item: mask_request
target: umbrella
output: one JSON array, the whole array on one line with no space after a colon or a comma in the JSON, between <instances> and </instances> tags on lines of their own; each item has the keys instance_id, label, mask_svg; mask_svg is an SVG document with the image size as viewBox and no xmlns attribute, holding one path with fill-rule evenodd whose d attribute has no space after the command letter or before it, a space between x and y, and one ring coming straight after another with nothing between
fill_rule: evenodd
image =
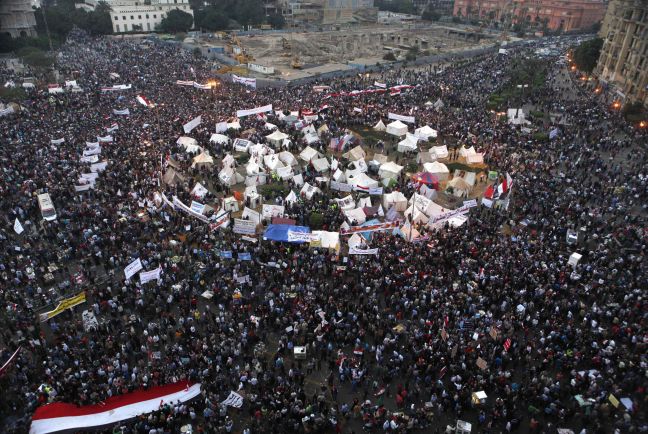
<instances>
[{"instance_id":1,"label":"umbrella","mask_svg":"<svg viewBox=\"0 0 648 434\"><path fill-rule=\"evenodd\" d=\"M436 175L429 172L420 172L412 175L412 180L417 183L426 185L431 186L436 190L438 190L438 182L439 184L438 178Z\"/></svg>"}]
</instances>

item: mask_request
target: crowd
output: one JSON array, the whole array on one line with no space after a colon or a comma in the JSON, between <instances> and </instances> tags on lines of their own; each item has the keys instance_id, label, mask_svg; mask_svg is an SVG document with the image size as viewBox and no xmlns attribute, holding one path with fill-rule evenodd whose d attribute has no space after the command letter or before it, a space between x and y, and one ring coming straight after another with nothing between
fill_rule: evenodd
<instances>
[{"instance_id":1,"label":"crowd","mask_svg":"<svg viewBox=\"0 0 648 434\"><path fill-rule=\"evenodd\" d=\"M645 412L647 378L646 285L646 133L628 125L558 65L547 64L547 84L529 93L527 104L565 115L556 138L543 142L514 125L499 121L485 105L486 97L505 83L512 57L530 55L522 50L508 57L488 54L441 71L402 69L323 82L337 92L368 88L374 81L417 86L395 97L382 94L327 98L309 85L253 90L224 82L210 91L175 85L177 80L212 81L211 65L174 45L144 44L136 40L92 39L74 32L56 58L61 76L75 79L84 92L49 95L46 90L30 90L21 112L0 119L2 170L0 204L3 226L0 244L1 364L21 345L21 351L0 380L7 398L1 403L3 432L26 433L36 407L58 401L88 406L136 390L182 381L201 384L201 395L184 404L165 404L160 410L106 429L110 433L176 433L189 423L195 432L444 432L459 419L473 423L473 432L556 432L561 427L584 433L647 432ZM218 160L233 152L231 146L209 143L216 123L233 119L235 110L273 104L275 109L320 111L314 127L329 126L318 150L325 154L330 138L343 136L347 129L372 126L389 112L416 115L417 126L432 125L451 149L468 142L483 152L489 169L511 173L515 184L507 209L473 208L465 225L420 232L430 237L417 243L387 232L374 232L370 244L381 252L375 256L348 256L308 245L246 240L229 228L216 230L192 217L155 203L155 192L191 203L191 189L198 180L210 190L205 201L218 209L231 189L218 183L218 169L190 169L190 160L176 143L184 123L202 114L202 123L189 134ZM306 226L311 212L321 212L325 229L337 232L346 218L331 202L338 194L322 185L322 194L292 203L269 193L263 203L285 204L287 216ZM79 161L86 142L93 142L115 123L114 142L102 144L101 159L109 162L91 190L76 192L73 184L91 165ZM61 298L85 289L88 302L40 324L38 314ZM145 271L161 267L162 279L141 285L137 279L124 280L123 268L139 257ZM252 115L239 120L254 143L265 143L264 119ZM42 220L35 194L49 192L59 216L53 221ZM186 180L170 186L159 181L166 165L174 164ZM97 330L85 331L79 313L87 308L100 320ZM293 152L304 148L300 132L270 118L291 135ZM245 397L241 409L221 405L232 390ZM392 189L411 194L415 189L403 175ZM101 86L130 83L131 90L101 93ZM252 262L225 258L220 252L250 253ZM568 264L569 255L576 249L584 256L575 268ZM567 231L580 232L578 246L567 244ZM134 96L143 95L157 107L138 106ZM12 71L0 70L0 82L17 79ZM445 106L433 111L424 104L441 98ZM318 174L306 167L303 179L314 183ZM472 402L476 391L486 392L486 403ZM306 358L294 358L294 347L305 347ZM17 218L26 229L20 236L12 229ZM130 108L129 116L115 116L112 110ZM380 144L392 154L395 142Z\"/></svg>"}]
</instances>

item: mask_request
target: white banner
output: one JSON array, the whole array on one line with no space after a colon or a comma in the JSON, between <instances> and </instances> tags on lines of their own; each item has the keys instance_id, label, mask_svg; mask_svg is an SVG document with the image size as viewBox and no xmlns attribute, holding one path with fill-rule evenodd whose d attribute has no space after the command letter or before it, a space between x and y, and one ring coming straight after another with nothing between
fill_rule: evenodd
<instances>
[{"instance_id":1,"label":"white banner","mask_svg":"<svg viewBox=\"0 0 648 434\"><path fill-rule=\"evenodd\" d=\"M356 247L351 247L349 250L349 255L377 255L378 253L378 248L370 249L360 249Z\"/></svg>"},{"instance_id":2,"label":"white banner","mask_svg":"<svg viewBox=\"0 0 648 434\"><path fill-rule=\"evenodd\" d=\"M52 139L50 144L57 145L61 144L65 142L65 139L63 138L59 139Z\"/></svg>"},{"instance_id":3,"label":"white banner","mask_svg":"<svg viewBox=\"0 0 648 434\"><path fill-rule=\"evenodd\" d=\"M478 204L476 199L471 199L473 200L464 201L463 203L463 207L470 209L468 208L476 207Z\"/></svg>"},{"instance_id":4,"label":"white banner","mask_svg":"<svg viewBox=\"0 0 648 434\"><path fill-rule=\"evenodd\" d=\"M14 231L18 234L20 234L25 231L22 225L16 217L14 225Z\"/></svg>"},{"instance_id":5,"label":"white banner","mask_svg":"<svg viewBox=\"0 0 648 434\"><path fill-rule=\"evenodd\" d=\"M243 110L237 110L236 115L236 116L240 118L245 116L269 112L272 112L272 104L268 105L251 109Z\"/></svg>"},{"instance_id":6,"label":"white banner","mask_svg":"<svg viewBox=\"0 0 648 434\"><path fill-rule=\"evenodd\" d=\"M205 216L194 211L175 196L173 198L173 202L174 208L178 208L188 214L206 223L209 223L209 221L206 216Z\"/></svg>"},{"instance_id":7,"label":"white banner","mask_svg":"<svg viewBox=\"0 0 648 434\"><path fill-rule=\"evenodd\" d=\"M95 147L97 148L87 149L83 151L83 156L85 157L89 156L98 155L101 153L101 148L99 147Z\"/></svg>"},{"instance_id":8,"label":"white banner","mask_svg":"<svg viewBox=\"0 0 648 434\"><path fill-rule=\"evenodd\" d=\"M350 192L353 190L353 186L349 184L336 182L334 181L330 181L330 183L329 188L333 190L344 192Z\"/></svg>"},{"instance_id":9,"label":"white banner","mask_svg":"<svg viewBox=\"0 0 648 434\"><path fill-rule=\"evenodd\" d=\"M177 80L176 83L178 85L188 86L192 86L194 85L194 81L187 81Z\"/></svg>"},{"instance_id":10,"label":"white banner","mask_svg":"<svg viewBox=\"0 0 648 434\"><path fill-rule=\"evenodd\" d=\"M195 88L205 90L209 90L213 87L211 85L207 84L208 85L203 85L199 83L195 82L193 84L194 89Z\"/></svg>"},{"instance_id":11,"label":"white banner","mask_svg":"<svg viewBox=\"0 0 648 434\"><path fill-rule=\"evenodd\" d=\"M238 83L243 85L248 86L254 89L256 89L257 84L256 82L256 78L254 78L240 77L234 74L233 73L232 78L232 79L234 83Z\"/></svg>"},{"instance_id":12,"label":"white banner","mask_svg":"<svg viewBox=\"0 0 648 434\"><path fill-rule=\"evenodd\" d=\"M102 87L101 90L103 92L113 91L126 90L131 89L132 85L128 84L129 85L114 85L110 87Z\"/></svg>"},{"instance_id":13,"label":"white banner","mask_svg":"<svg viewBox=\"0 0 648 434\"><path fill-rule=\"evenodd\" d=\"M80 185L76 185L74 186L75 190L75 192L81 192L89 190L91 187L92 189L93 184L89 183L88 184Z\"/></svg>"},{"instance_id":14,"label":"white banner","mask_svg":"<svg viewBox=\"0 0 648 434\"><path fill-rule=\"evenodd\" d=\"M197 213L202 215L205 207L205 205L196 201L192 201L190 208L193 212Z\"/></svg>"},{"instance_id":15,"label":"white banner","mask_svg":"<svg viewBox=\"0 0 648 434\"><path fill-rule=\"evenodd\" d=\"M91 172L100 172L104 170L107 166L107 161L103 161L103 162L91 164Z\"/></svg>"},{"instance_id":16,"label":"white banner","mask_svg":"<svg viewBox=\"0 0 648 434\"><path fill-rule=\"evenodd\" d=\"M201 123L201 116L199 116L194 119L183 125L183 129L186 135L190 132Z\"/></svg>"},{"instance_id":17,"label":"white banner","mask_svg":"<svg viewBox=\"0 0 648 434\"><path fill-rule=\"evenodd\" d=\"M143 269L143 266L140 259L138 258L131 263L124 269L125 279L128 280L134 275L138 272Z\"/></svg>"},{"instance_id":18,"label":"white banner","mask_svg":"<svg viewBox=\"0 0 648 434\"><path fill-rule=\"evenodd\" d=\"M233 232L235 233L247 235L254 235L256 232L256 222L249 220L245 220L236 218L234 219L235 223L233 228Z\"/></svg>"},{"instance_id":19,"label":"white banner","mask_svg":"<svg viewBox=\"0 0 648 434\"><path fill-rule=\"evenodd\" d=\"M369 194L372 195L382 195L383 193L383 187L371 187L369 190Z\"/></svg>"},{"instance_id":20,"label":"white banner","mask_svg":"<svg viewBox=\"0 0 648 434\"><path fill-rule=\"evenodd\" d=\"M319 240L319 235L311 233L296 232L288 230L288 242L308 242L315 241Z\"/></svg>"},{"instance_id":21,"label":"white banner","mask_svg":"<svg viewBox=\"0 0 648 434\"><path fill-rule=\"evenodd\" d=\"M466 214L469 210L469 208L463 206L459 208L451 211L449 211L441 214L430 218L428 224L433 224L438 223L459 215Z\"/></svg>"},{"instance_id":22,"label":"white banner","mask_svg":"<svg viewBox=\"0 0 648 434\"><path fill-rule=\"evenodd\" d=\"M85 156L80 158L80 162L89 163L94 164L92 163L96 163L99 161L99 157L96 155L92 155L94 156Z\"/></svg>"},{"instance_id":23,"label":"white banner","mask_svg":"<svg viewBox=\"0 0 648 434\"><path fill-rule=\"evenodd\" d=\"M229 406L237 408L241 408L243 404L243 397L239 394L233 391L231 391L229 395L225 400L221 402L221 405Z\"/></svg>"},{"instance_id":24,"label":"white banner","mask_svg":"<svg viewBox=\"0 0 648 434\"><path fill-rule=\"evenodd\" d=\"M95 148L101 145L100 144L99 142L87 142L86 140L86 148L89 149Z\"/></svg>"},{"instance_id":25,"label":"white banner","mask_svg":"<svg viewBox=\"0 0 648 434\"><path fill-rule=\"evenodd\" d=\"M380 83L376 81L374 83L375 88L376 87L380 87L378 88L386 89L387 87L386 83Z\"/></svg>"},{"instance_id":26,"label":"white banner","mask_svg":"<svg viewBox=\"0 0 648 434\"><path fill-rule=\"evenodd\" d=\"M130 115L130 112L128 108L121 110L119 110L113 109L113 114L116 115Z\"/></svg>"},{"instance_id":27,"label":"white banner","mask_svg":"<svg viewBox=\"0 0 648 434\"><path fill-rule=\"evenodd\" d=\"M404 116L396 114L389 112L388 115L388 119L393 120L399 120L403 122L410 123L415 123L415 117L411 116Z\"/></svg>"},{"instance_id":28,"label":"white banner","mask_svg":"<svg viewBox=\"0 0 648 434\"><path fill-rule=\"evenodd\" d=\"M111 135L107 135L109 136L100 137L102 136L97 136L98 143L99 142L108 143L112 143L114 139L113 138Z\"/></svg>"},{"instance_id":29,"label":"white banner","mask_svg":"<svg viewBox=\"0 0 648 434\"><path fill-rule=\"evenodd\" d=\"M276 205L267 204L263 204L262 213L263 219L271 219L275 217L283 217L284 215L285 207Z\"/></svg>"},{"instance_id":30,"label":"white banner","mask_svg":"<svg viewBox=\"0 0 648 434\"><path fill-rule=\"evenodd\" d=\"M139 273L140 283L144 284L152 280L157 280L159 281L161 277L161 267L159 267L155 269L150 271L143 271Z\"/></svg>"}]
</instances>

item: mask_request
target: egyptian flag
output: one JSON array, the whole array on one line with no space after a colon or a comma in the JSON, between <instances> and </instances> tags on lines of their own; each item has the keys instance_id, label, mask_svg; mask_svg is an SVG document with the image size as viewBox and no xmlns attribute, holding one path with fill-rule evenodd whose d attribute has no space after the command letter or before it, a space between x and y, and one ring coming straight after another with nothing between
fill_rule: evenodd
<instances>
[{"instance_id":1,"label":"egyptian flag","mask_svg":"<svg viewBox=\"0 0 648 434\"><path fill-rule=\"evenodd\" d=\"M489 185L485 191L484 193L484 197L491 200L494 199L495 192L495 188L493 185Z\"/></svg>"},{"instance_id":2,"label":"egyptian flag","mask_svg":"<svg viewBox=\"0 0 648 434\"><path fill-rule=\"evenodd\" d=\"M163 405L181 402L186 402L200 395L200 384L195 384L191 386L185 381L162 386L152 387L146 390L138 390L127 394L114 396L98 404L79 407L75 404L57 402L38 407L32 417L32 422L29 434L44 434L65 431L84 431L100 427L105 427L149 413L159 410Z\"/></svg>"},{"instance_id":3,"label":"egyptian flag","mask_svg":"<svg viewBox=\"0 0 648 434\"><path fill-rule=\"evenodd\" d=\"M507 193L511 187L512 183L512 179L508 173L507 173L505 178L502 178L500 183L497 189L497 196L500 197Z\"/></svg>"},{"instance_id":4,"label":"egyptian flag","mask_svg":"<svg viewBox=\"0 0 648 434\"><path fill-rule=\"evenodd\" d=\"M146 107L153 107L153 104L147 100L144 96L140 95L137 95L136 99L138 103L139 103L145 106Z\"/></svg>"}]
</instances>

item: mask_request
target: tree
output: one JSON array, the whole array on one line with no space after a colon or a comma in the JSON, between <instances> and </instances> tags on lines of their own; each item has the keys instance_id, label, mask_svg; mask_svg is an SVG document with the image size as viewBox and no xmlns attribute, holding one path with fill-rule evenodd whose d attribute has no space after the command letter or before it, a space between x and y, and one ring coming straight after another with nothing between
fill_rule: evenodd
<instances>
[{"instance_id":1,"label":"tree","mask_svg":"<svg viewBox=\"0 0 648 434\"><path fill-rule=\"evenodd\" d=\"M43 51L37 48L31 47L25 47L20 49L17 54L19 58L21 58L24 63L32 67L39 69L45 69L49 67L54 63L54 59L50 56L46 55Z\"/></svg>"},{"instance_id":2,"label":"tree","mask_svg":"<svg viewBox=\"0 0 648 434\"><path fill-rule=\"evenodd\" d=\"M593 71L598 61L603 44L603 40L600 38L596 38L582 43L574 50L574 61L577 67L582 71L589 74Z\"/></svg>"},{"instance_id":3,"label":"tree","mask_svg":"<svg viewBox=\"0 0 648 434\"><path fill-rule=\"evenodd\" d=\"M396 57L395 56L392 52L387 52L383 57L384 60L391 61L396 61Z\"/></svg>"},{"instance_id":4,"label":"tree","mask_svg":"<svg viewBox=\"0 0 648 434\"><path fill-rule=\"evenodd\" d=\"M417 10L411 0L376 0L374 3L375 7L381 10L407 14L416 14Z\"/></svg>"},{"instance_id":5,"label":"tree","mask_svg":"<svg viewBox=\"0 0 648 434\"><path fill-rule=\"evenodd\" d=\"M240 0L235 2L234 11L234 19L244 26L261 24L264 20L263 3L259 0Z\"/></svg>"},{"instance_id":6,"label":"tree","mask_svg":"<svg viewBox=\"0 0 648 434\"><path fill-rule=\"evenodd\" d=\"M424 20L429 21L438 21L441 17L441 15L429 7L425 9L425 10L422 14L421 18Z\"/></svg>"},{"instance_id":7,"label":"tree","mask_svg":"<svg viewBox=\"0 0 648 434\"><path fill-rule=\"evenodd\" d=\"M229 17L221 10L214 7L207 7L202 14L196 17L196 24L201 27L208 30L214 31L225 30L229 28Z\"/></svg>"},{"instance_id":8,"label":"tree","mask_svg":"<svg viewBox=\"0 0 648 434\"><path fill-rule=\"evenodd\" d=\"M267 17L267 23L271 25L274 29L282 29L285 25L285 18L280 14L272 14Z\"/></svg>"},{"instance_id":9,"label":"tree","mask_svg":"<svg viewBox=\"0 0 648 434\"><path fill-rule=\"evenodd\" d=\"M185 32L191 29L193 22L193 18L191 14L182 11L178 9L174 9L168 13L166 17L161 21L160 28L164 31L170 33Z\"/></svg>"}]
</instances>

